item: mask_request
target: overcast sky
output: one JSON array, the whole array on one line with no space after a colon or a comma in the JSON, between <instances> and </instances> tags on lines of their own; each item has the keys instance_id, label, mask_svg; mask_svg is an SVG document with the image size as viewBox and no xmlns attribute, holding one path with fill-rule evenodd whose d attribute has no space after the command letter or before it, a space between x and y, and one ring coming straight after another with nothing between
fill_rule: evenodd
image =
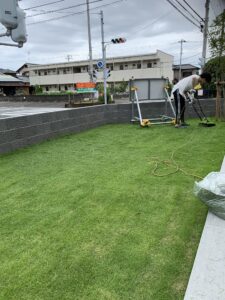
<instances>
[{"instance_id":1,"label":"overcast sky","mask_svg":"<svg viewBox=\"0 0 225 300\"><path fill-rule=\"evenodd\" d=\"M199 29L187 20L173 7L169 4L167 0L123 0L113 3L117 0L99 0L99 2L90 4L91 11L91 25L93 56L95 58L101 58L101 38L100 17L99 13L102 8L104 13L105 27L105 40L108 41L115 37L124 37L128 40L125 44L111 45L107 47L107 57L126 55L153 53L158 49L174 55L174 62L178 63L179 59L180 45L177 41L184 39L188 42L184 44L183 63L187 63L198 64L202 49L202 34ZM87 59L89 51L88 45L87 18L86 12L61 18L67 14L85 11L85 5L51 13L31 17L29 16L80 4L85 4L87 0L62 0L50 5L26 10L27 16L27 21L28 40L22 49L11 47L0 46L1 51L0 62L0 68L10 68L16 70L26 62L37 63L42 63L65 62L67 55L71 55L73 61ZM225 0L211 0L210 11L210 21L225 8ZM22 0L19 3L22 8L30 8L40 5L57 1L58 0ZM204 16L204 10L205 0L186 0L202 18ZM1 38L2 42L10 42L10 38ZM37 22L51 19L55 17L55 20L42 23ZM0 25L0 33L4 32L4 27ZM185 5L184 1L180 0L183 5ZM175 4L177 0L172 0ZM89 0L92 2L97 0Z\"/></svg>"}]
</instances>

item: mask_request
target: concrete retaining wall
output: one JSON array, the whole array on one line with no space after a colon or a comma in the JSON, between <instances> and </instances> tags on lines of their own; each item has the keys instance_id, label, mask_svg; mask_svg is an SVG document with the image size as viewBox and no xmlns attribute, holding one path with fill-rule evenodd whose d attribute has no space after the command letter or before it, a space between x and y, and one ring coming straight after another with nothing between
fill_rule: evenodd
<instances>
[{"instance_id":1,"label":"concrete retaining wall","mask_svg":"<svg viewBox=\"0 0 225 300\"><path fill-rule=\"evenodd\" d=\"M35 144L54 137L71 133L76 133L100 126L105 124L130 123L132 109L130 104L116 104L111 105L103 105L73 109L64 110L55 112L12 118L4 119L0 119L0 153L5 153L30 145ZM153 103L142 103L141 106L143 118L157 117L161 114L164 114L165 106L163 102L155 102ZM209 117L215 115L215 102L212 100L202 100L201 102L206 113ZM195 117L194 113L190 108L187 114L190 117ZM135 116L137 112L135 108ZM168 113L170 113L170 109L168 109Z\"/></svg>"}]
</instances>

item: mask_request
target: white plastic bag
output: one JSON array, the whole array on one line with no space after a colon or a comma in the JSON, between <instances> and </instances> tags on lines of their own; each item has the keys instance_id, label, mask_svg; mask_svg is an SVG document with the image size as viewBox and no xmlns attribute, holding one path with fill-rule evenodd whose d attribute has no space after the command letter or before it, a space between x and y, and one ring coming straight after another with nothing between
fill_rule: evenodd
<instances>
[{"instance_id":1,"label":"white plastic bag","mask_svg":"<svg viewBox=\"0 0 225 300\"><path fill-rule=\"evenodd\" d=\"M194 194L204 203L209 207L209 210L221 218L225 219L225 173L217 172L210 172L202 181L198 182L195 182L194 190Z\"/></svg>"}]
</instances>

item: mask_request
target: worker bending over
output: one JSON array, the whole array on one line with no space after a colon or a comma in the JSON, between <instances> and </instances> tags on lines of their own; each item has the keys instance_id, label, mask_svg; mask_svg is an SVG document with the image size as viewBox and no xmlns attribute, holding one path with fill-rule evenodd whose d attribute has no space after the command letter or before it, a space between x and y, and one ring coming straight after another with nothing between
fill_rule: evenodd
<instances>
[{"instance_id":1,"label":"worker bending over","mask_svg":"<svg viewBox=\"0 0 225 300\"><path fill-rule=\"evenodd\" d=\"M186 124L184 119L185 107L185 100L187 100L186 95L187 97L187 92L195 88L198 84L203 85L206 83L210 83L211 81L211 76L209 73L205 72L200 75L192 75L185 78L181 80L173 86L172 93L174 97L175 105L176 118L175 123L175 127L179 128L180 127L185 127L189 124Z\"/></svg>"}]
</instances>

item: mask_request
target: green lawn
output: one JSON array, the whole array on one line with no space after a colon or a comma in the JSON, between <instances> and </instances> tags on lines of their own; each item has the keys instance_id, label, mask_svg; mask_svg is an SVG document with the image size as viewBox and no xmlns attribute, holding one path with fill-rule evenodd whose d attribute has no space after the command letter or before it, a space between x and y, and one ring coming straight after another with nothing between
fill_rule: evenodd
<instances>
[{"instance_id":1,"label":"green lawn","mask_svg":"<svg viewBox=\"0 0 225 300\"><path fill-rule=\"evenodd\" d=\"M180 173L164 177L152 176L152 156L167 160L175 149L174 158L186 171L204 176L213 170L219 170L224 155L225 145L225 123L220 123L214 128L199 128L195 120L188 129L176 129L172 127L163 127L141 128L135 125L109 125L82 133L63 137L8 154L0 156L0 237L0 299L6 300L77 299L103 300L108 299L135 299L170 300L183 299L184 294L203 227L207 210L193 195L194 178ZM167 173L172 170L163 166L157 170L161 173Z\"/></svg>"}]
</instances>

